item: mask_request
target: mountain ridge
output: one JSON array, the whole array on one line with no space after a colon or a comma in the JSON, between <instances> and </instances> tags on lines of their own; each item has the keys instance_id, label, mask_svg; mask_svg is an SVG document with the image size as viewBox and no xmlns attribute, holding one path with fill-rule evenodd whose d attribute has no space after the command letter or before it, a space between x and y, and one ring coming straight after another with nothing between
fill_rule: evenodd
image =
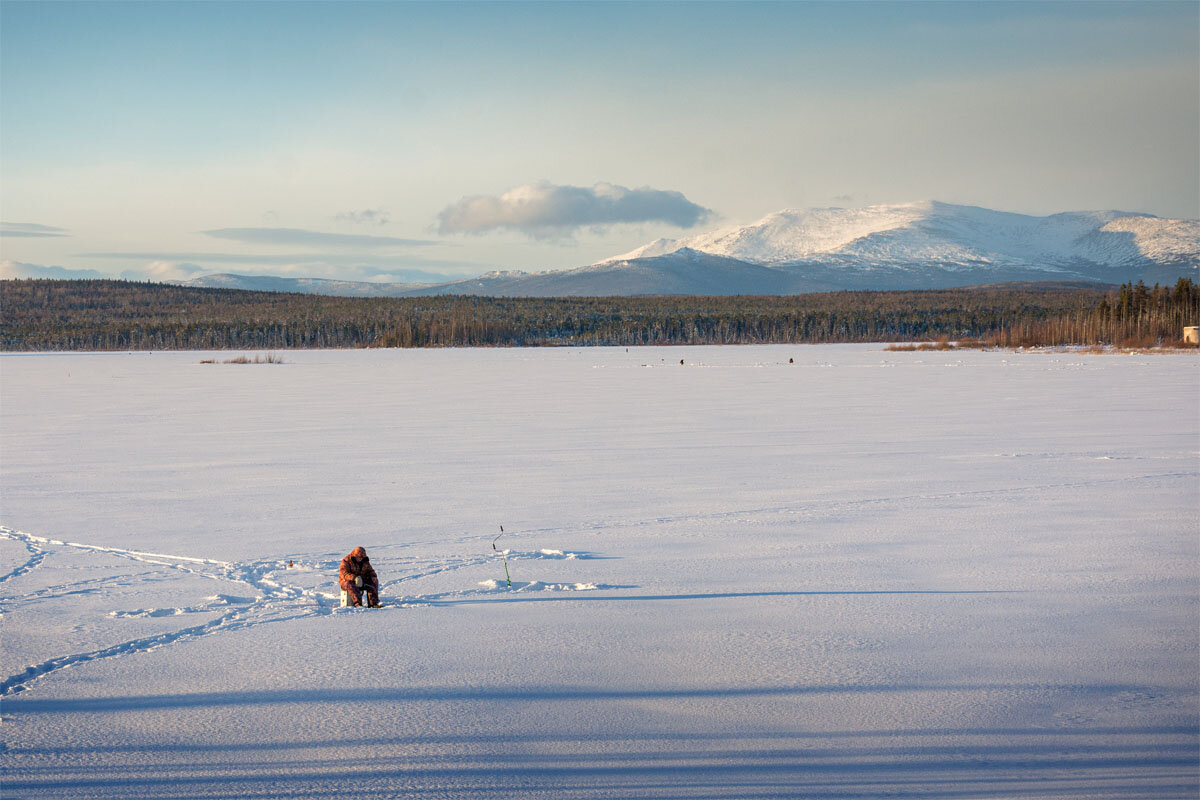
<instances>
[{"instance_id":1,"label":"mountain ridge","mask_svg":"<svg viewBox=\"0 0 1200 800\"><path fill-rule=\"evenodd\" d=\"M580 267L539 272L495 271L471 278L432 284L372 284L316 279L253 279L256 289L268 281L295 281L291 290L357 296L415 296L441 294L512 296L563 296L665 294L787 294L844 289L930 289L1018 281L1085 281L1113 284L1139 280L1167 284L1181 277L1194 277L1200 264L1200 220L1166 219L1143 213L1113 210L1062 212L1041 217L932 200L856 208L782 209L752 223L676 239L657 239L629 252ZM238 276L226 274L179 282L185 285L230 287Z\"/></svg>"},{"instance_id":2,"label":"mountain ridge","mask_svg":"<svg viewBox=\"0 0 1200 800\"><path fill-rule=\"evenodd\" d=\"M1186 257L1195 259L1200 253L1200 221L1163 219L1148 214L1115 210L1061 212L1043 217L933 201L871 206L857 209L834 208L786 209L769 214L756 222L674 240L659 239L633 251L598 263L661 255L685 247L771 266L813 259L819 256L851 256L874 261L993 261L1001 263L1064 262L1089 254L1091 260L1111 265L1137 259L1151 252L1155 260ZM1079 239L1090 236L1092 247L1089 253L1078 252ZM1135 248L1130 250L1130 238L1119 234L1131 234Z\"/></svg>"}]
</instances>

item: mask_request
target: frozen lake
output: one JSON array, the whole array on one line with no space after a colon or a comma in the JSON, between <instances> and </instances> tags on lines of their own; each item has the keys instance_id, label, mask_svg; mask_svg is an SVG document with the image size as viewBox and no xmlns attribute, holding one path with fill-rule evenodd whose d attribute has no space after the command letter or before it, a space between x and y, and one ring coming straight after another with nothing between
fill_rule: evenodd
<instances>
[{"instance_id":1,"label":"frozen lake","mask_svg":"<svg viewBox=\"0 0 1200 800\"><path fill-rule=\"evenodd\" d=\"M1200 790L1200 364L1195 357L982 352L900 353L869 345L700 348L285 352L285 364L200 364L232 353L49 354L0 356L0 577L4 798L424 797L557 798L1195 798ZM337 609L337 561L362 544L382 578L383 610Z\"/></svg>"}]
</instances>

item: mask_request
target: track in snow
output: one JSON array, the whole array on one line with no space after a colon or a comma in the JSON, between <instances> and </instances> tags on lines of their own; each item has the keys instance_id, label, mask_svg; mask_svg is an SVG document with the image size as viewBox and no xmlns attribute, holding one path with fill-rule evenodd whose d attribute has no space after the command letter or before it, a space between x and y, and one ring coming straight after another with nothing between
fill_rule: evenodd
<instances>
[{"instance_id":1,"label":"track in snow","mask_svg":"<svg viewBox=\"0 0 1200 800\"><path fill-rule=\"evenodd\" d=\"M57 554L75 552L133 562L189 576L243 586L254 592L250 597L218 592L198 605L109 611L107 616L114 620L217 614L214 618L175 630L134 638L104 647L51 657L0 680L0 697L23 692L40 677L80 664L143 652L221 632L336 613L356 613L360 610L341 609L337 589L337 572L340 557L329 554L306 561L300 557L294 570L282 566L289 558L241 563L149 552L55 540L0 526L0 537L23 544L31 555L25 563L0 577L1 583L32 572ZM441 561L408 559L406 574L381 584L381 593L420 579L485 565L506 556L511 560L588 558L589 554L540 551L519 554L510 550L478 557L458 557ZM50 585L23 594L0 596L0 615L60 597L98 594L114 587L136 585L131 578L149 579L150 572L139 575L116 574ZM383 609L419 605L430 605L497 591L497 587L480 584L476 589L389 598ZM581 591L615 587L592 584L547 584L538 582L514 583L513 591ZM329 590L300 586L288 578L310 577ZM461 537L460 543L486 537Z\"/></svg>"},{"instance_id":2,"label":"track in snow","mask_svg":"<svg viewBox=\"0 0 1200 800\"><path fill-rule=\"evenodd\" d=\"M123 560L194 577L246 587L253 593L250 598L217 592L200 605L109 611L112 620L216 614L212 619L172 631L138 637L104 647L52 657L0 680L0 696L18 693L43 676L82 663L143 652L221 632L338 613L357 613L339 606L336 579L339 554L292 554L296 569L284 568L290 557L240 563L54 540L0 526L0 537L22 543L30 555L24 563L0 577L0 585L31 573L57 554L72 552ZM384 572L400 576L380 583L387 608L436 605L481 599L500 592L529 593L638 588L590 583L515 582L511 588L497 581L482 581L467 589L410 595L397 592L404 586L423 579L484 566L501 560L597 558L594 554L551 550L490 552L477 556L457 556L440 559L418 558L403 554L414 547L463 545L493 539L490 533L373 547L389 563ZM856 501L804 502L770 507L626 520L616 519L510 533L510 537L603 531L688 522L723 520L775 513L816 516L887 504L928 503L956 499L1017 495L1029 491L1075 488L1105 484L1190 478L1195 474L1170 472L1108 480L912 496L864 498ZM0 614L55 598L100 593L116 585L129 586L140 576L109 575L34 589L26 594L0 596ZM302 586L296 582L304 576L317 586Z\"/></svg>"}]
</instances>

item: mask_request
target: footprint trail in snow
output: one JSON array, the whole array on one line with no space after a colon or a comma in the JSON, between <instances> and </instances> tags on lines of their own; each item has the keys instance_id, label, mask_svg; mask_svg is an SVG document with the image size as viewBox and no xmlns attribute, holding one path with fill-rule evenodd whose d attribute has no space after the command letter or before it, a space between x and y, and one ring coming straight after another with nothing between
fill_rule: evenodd
<instances>
[{"instance_id":1,"label":"footprint trail in snow","mask_svg":"<svg viewBox=\"0 0 1200 800\"><path fill-rule=\"evenodd\" d=\"M135 654L223 632L338 613L361 613L359 609L341 609L337 581L339 554L293 555L275 559L240 563L55 540L0 526L0 539L22 544L27 552L24 562L0 575L0 617L18 612L37 613L39 607L60 600L87 601L79 628L99 631L91 638L118 642L43 658L0 680L0 697L23 692L38 679L56 671L97 660ZM590 555L552 550L454 556L440 559L391 554L410 545L385 545L373 549L381 573L396 576L380 583L385 609L429 605L501 591L584 591L610 587L589 583L514 582L510 590L502 581L469 581L468 588L422 594L402 595L398 589L420 580L486 566L505 556L512 560L576 560ZM159 624L174 619L186 625L126 639L121 637L122 624ZM131 607L157 592L169 593L176 600L196 599L174 605ZM40 574L52 569L56 580L78 571L84 578L26 586ZM209 580L222 587L200 594L196 589ZM450 543L462 545L481 538L467 536Z\"/></svg>"}]
</instances>

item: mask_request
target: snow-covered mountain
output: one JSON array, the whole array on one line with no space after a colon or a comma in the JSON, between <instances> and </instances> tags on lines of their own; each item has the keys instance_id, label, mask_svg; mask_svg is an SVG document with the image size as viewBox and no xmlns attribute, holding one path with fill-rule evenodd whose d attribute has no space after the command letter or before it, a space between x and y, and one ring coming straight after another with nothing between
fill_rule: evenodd
<instances>
[{"instance_id":1,"label":"snow-covered mountain","mask_svg":"<svg viewBox=\"0 0 1200 800\"><path fill-rule=\"evenodd\" d=\"M627 253L579 268L532 273L514 271L494 272L469 279L437 284L373 284L311 279L253 278L227 275L198 278L188 284L346 295L407 296L439 294L542 296L663 294L782 294L841 289L919 289L1021 281L1067 281L1172 283L1180 276L1196 277L1200 261L1200 220L1165 219L1146 214L1116 211L1069 212L1040 217L930 201L853 209L829 208L778 211L754 223L675 240L661 238Z\"/></svg>"},{"instance_id":2,"label":"snow-covered mountain","mask_svg":"<svg viewBox=\"0 0 1200 800\"><path fill-rule=\"evenodd\" d=\"M1069 212L1039 217L931 201L894 205L878 205L857 209L829 208L779 211L751 224L676 240L661 239L601 264L660 255L686 248L768 266L825 261L844 264L851 260L878 266L926 263L974 265L1021 266L1050 271L1076 267L1083 261L1105 267L1174 262L1195 264L1200 255L1200 221L1163 219L1145 214L1114 211Z\"/></svg>"}]
</instances>

